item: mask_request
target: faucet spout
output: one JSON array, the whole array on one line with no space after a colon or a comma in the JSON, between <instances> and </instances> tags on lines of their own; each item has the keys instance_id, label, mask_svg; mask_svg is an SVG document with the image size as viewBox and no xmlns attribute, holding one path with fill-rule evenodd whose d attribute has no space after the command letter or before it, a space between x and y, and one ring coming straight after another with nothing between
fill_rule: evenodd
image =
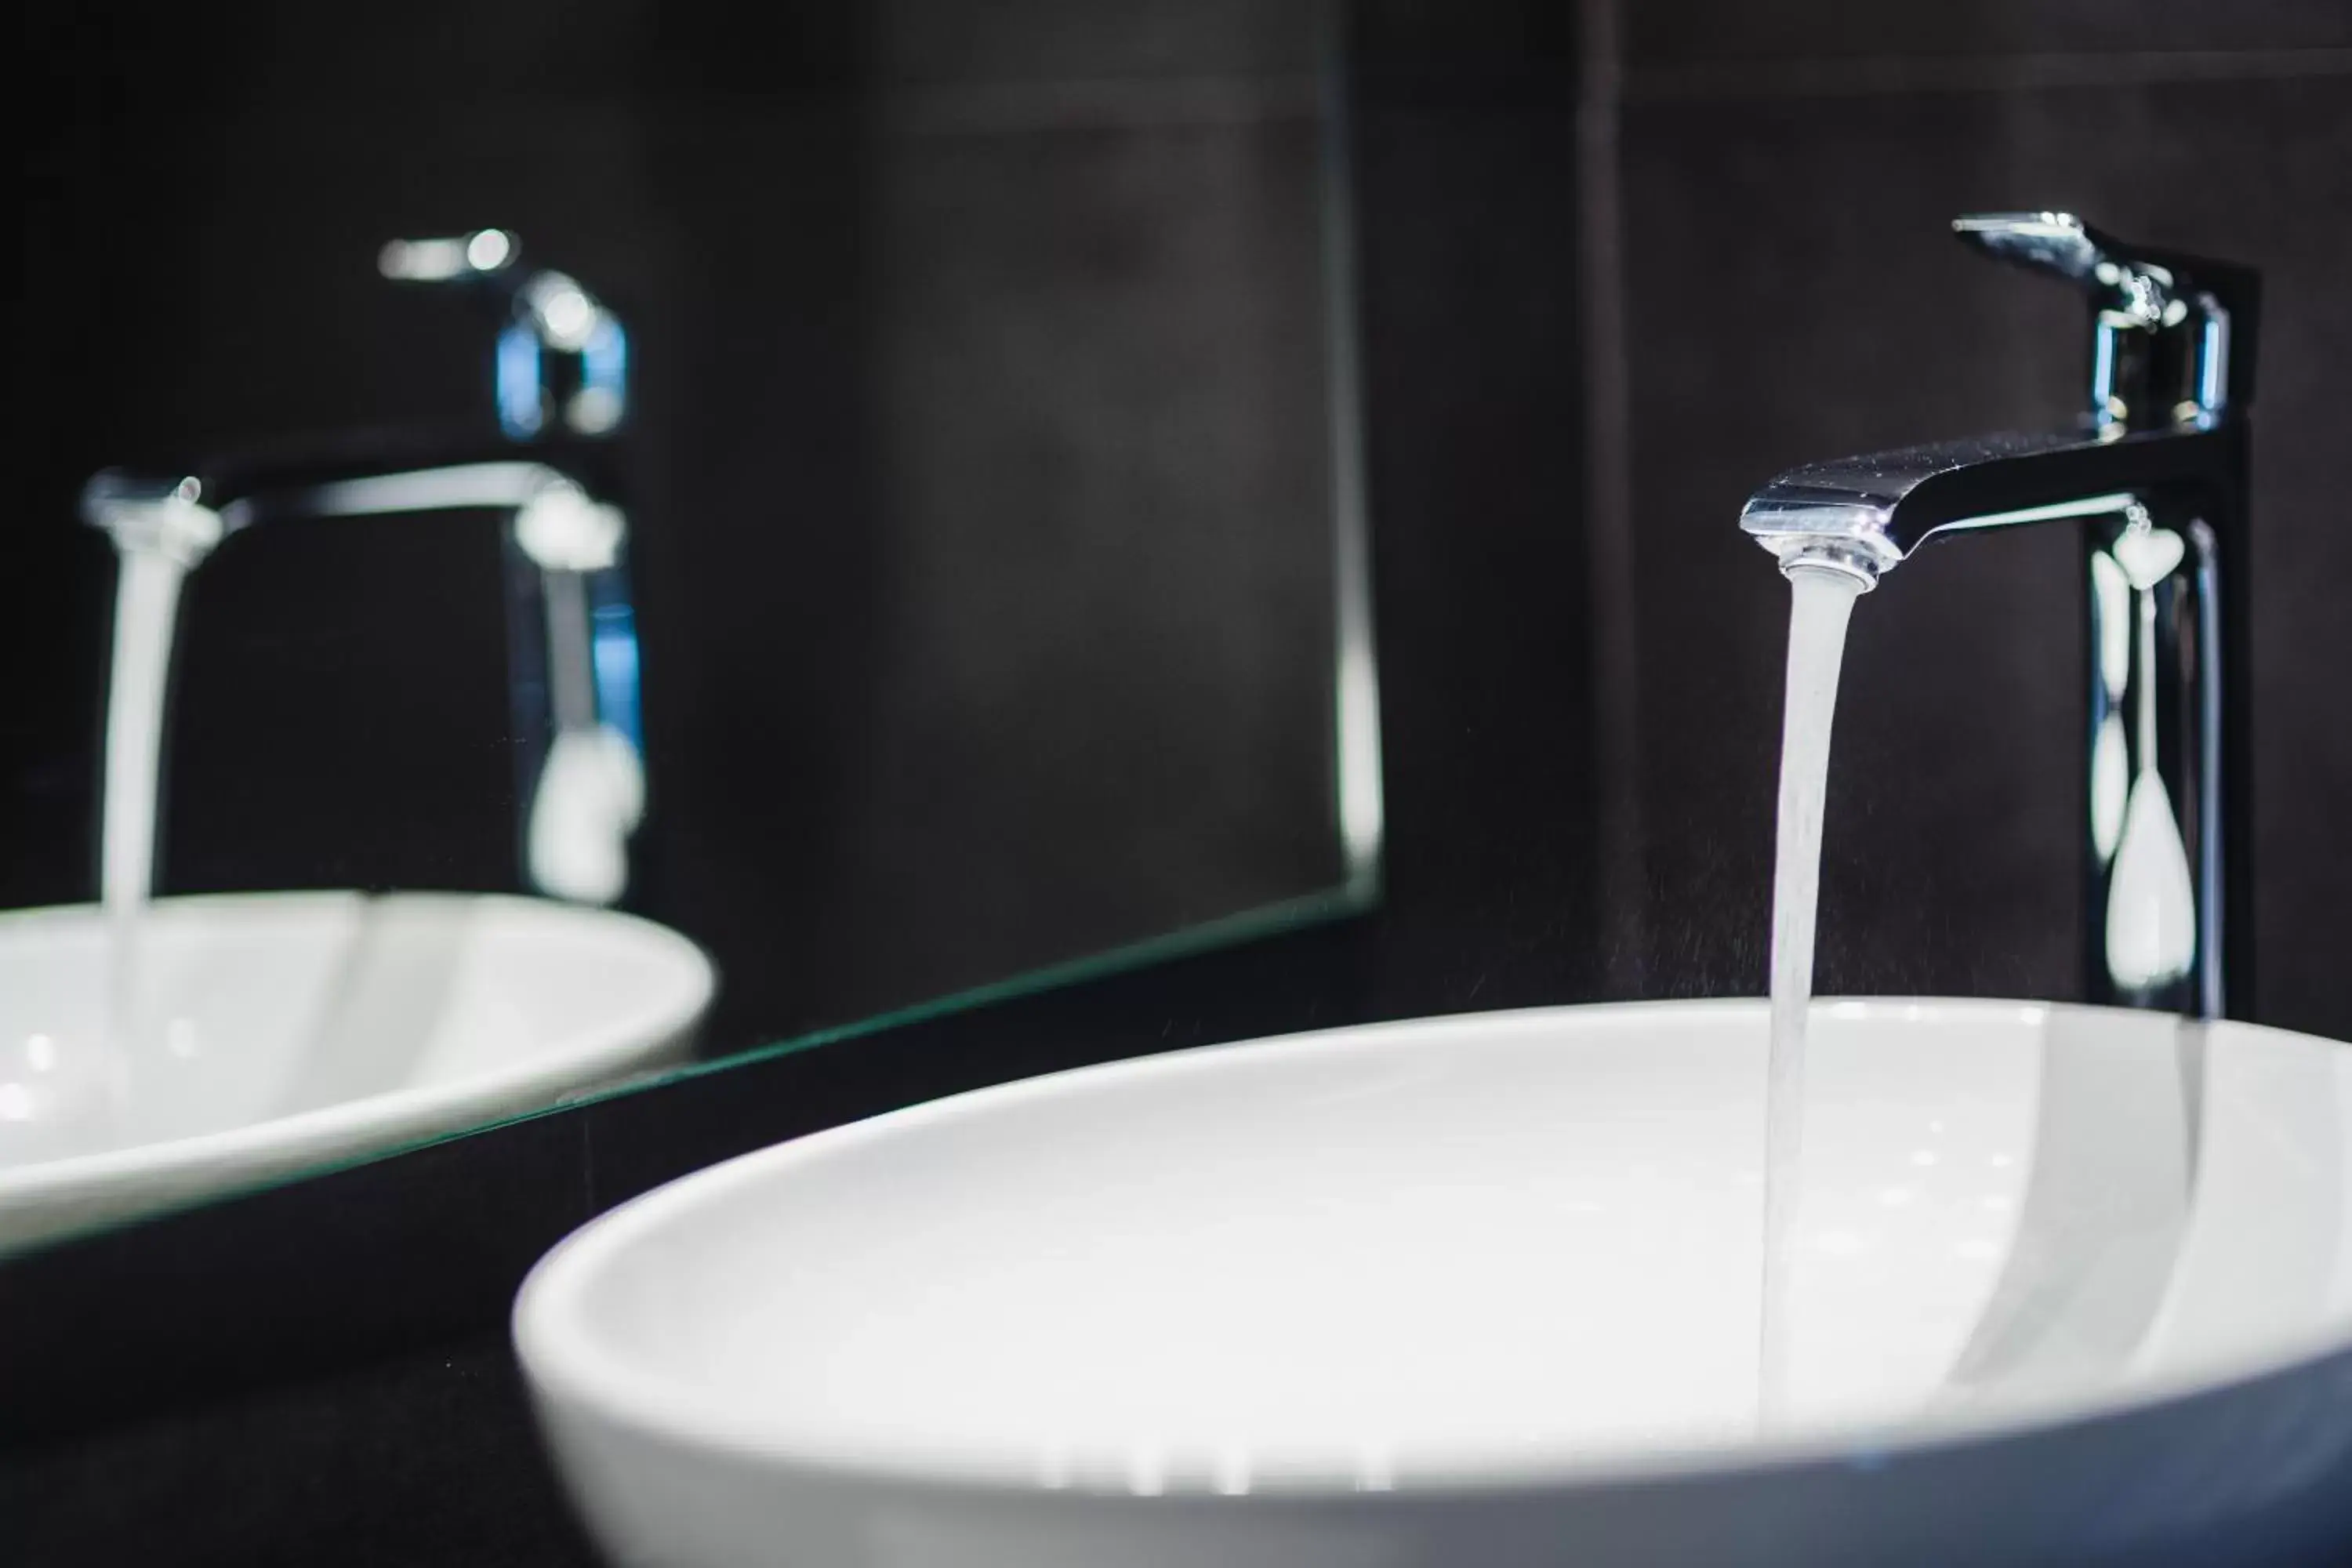
<instances>
[{"instance_id":1,"label":"faucet spout","mask_svg":"<svg viewBox=\"0 0 2352 1568\"><path fill-rule=\"evenodd\" d=\"M2243 467L2242 426L2232 424L2202 430L2158 432L2105 439L2074 433L1984 436L1809 464L1781 473L1755 492L1742 510L1741 527L1788 567L1801 563L1833 566L1864 577L1867 585L1933 538L1960 531L2130 512L2132 508L2211 511L2226 507Z\"/></svg>"}]
</instances>

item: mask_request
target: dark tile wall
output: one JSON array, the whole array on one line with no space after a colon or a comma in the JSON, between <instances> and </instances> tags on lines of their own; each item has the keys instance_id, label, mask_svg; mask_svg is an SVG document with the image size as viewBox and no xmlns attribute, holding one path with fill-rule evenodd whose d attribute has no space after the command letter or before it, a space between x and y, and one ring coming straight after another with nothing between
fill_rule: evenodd
<instances>
[{"instance_id":1,"label":"dark tile wall","mask_svg":"<svg viewBox=\"0 0 2352 1568\"><path fill-rule=\"evenodd\" d=\"M1965 210L2060 205L2136 239L2251 259L2266 272L2252 561L2258 1016L2283 1025L2352 1035L2352 904L2341 879L2352 860L2352 706L2332 674L2352 658L2352 626L2335 609L2331 586L2352 578L2335 454L2352 414L2331 374L2352 342L2341 258L2352 241L2352 54L2298 47L2342 40L2346 13L2331 5L2156 8L2137 39L2151 47L2271 51L2142 67L2139 79L2050 87L2014 58L2021 51L2096 47L2111 6L1874 8L1867 23L1827 8L1775 6L1769 32L1713 7L1636 7L1622 132L1641 757L1654 989L1753 992L1761 983L1786 595L1732 521L1755 483L1798 461L1978 429L2053 426L2073 416L2084 372L2082 309L2063 289L1969 256L1946 232ZM1885 580L1853 618L1832 770L1822 913L1822 984L1837 990L2069 996L2077 991L2080 592L2071 541L2028 531L1941 545ZM1966 49L1990 62L1967 84L1865 90L1813 68L1831 52L1916 58ZM1698 81L1673 61L1738 57L1741 67Z\"/></svg>"},{"instance_id":2,"label":"dark tile wall","mask_svg":"<svg viewBox=\"0 0 2352 1568\"><path fill-rule=\"evenodd\" d=\"M856 798L824 823L841 865L807 962L829 968L828 994L845 1016L1235 912L1339 881L1330 728L1334 595L1320 211L1322 131L1310 97L1217 111L929 130L887 136L873 155L874 331L857 396L871 409L866 548L880 581L858 659L817 657L860 715L836 741L849 757L807 759ZM697 823L710 855L679 866L680 882L729 876L721 820ZM763 780L765 800L791 799L793 776Z\"/></svg>"},{"instance_id":3,"label":"dark tile wall","mask_svg":"<svg viewBox=\"0 0 2352 1568\"><path fill-rule=\"evenodd\" d=\"M1254 0L1201 0L1179 5L1160 0L1024 0L1016 8L980 0L886 0L875 7L875 49L893 80L957 84L1117 82L1129 89L1173 79L1313 72L1319 63L1315 4L1267 5Z\"/></svg>"}]
</instances>

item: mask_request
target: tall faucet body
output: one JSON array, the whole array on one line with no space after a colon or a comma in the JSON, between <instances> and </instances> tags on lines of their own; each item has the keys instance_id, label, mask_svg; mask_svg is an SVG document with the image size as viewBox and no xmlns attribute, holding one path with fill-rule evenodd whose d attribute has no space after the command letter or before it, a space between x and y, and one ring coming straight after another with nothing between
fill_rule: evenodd
<instances>
[{"instance_id":1,"label":"tall faucet body","mask_svg":"<svg viewBox=\"0 0 2352 1568\"><path fill-rule=\"evenodd\" d=\"M1742 513L1742 527L1779 558L1784 571L1841 571L1867 586L1928 541L1992 528L2059 522L2080 529L2085 552L2087 701L2084 779L2084 985L2089 1000L2215 1016L2245 1016L2252 999L2245 556L2258 276L2244 266L2124 244L2061 212L1962 217L1956 232L1988 254L2077 283L2091 301L2090 405L2078 429L2041 435L1988 436L1803 466L1759 489Z\"/></svg>"},{"instance_id":2,"label":"tall faucet body","mask_svg":"<svg viewBox=\"0 0 2352 1568\"><path fill-rule=\"evenodd\" d=\"M644 789L635 629L613 441L626 411L627 337L618 319L565 274L515 267L520 244L506 230L486 229L456 238L393 242L379 256L379 270L394 280L457 285L480 293L499 321L491 372L500 434L421 439L373 434L301 453L213 459L164 472L103 471L84 488L84 517L110 534L120 552L163 549L190 569L225 536L253 525L293 520L481 509L504 514L510 706L518 770L518 831L524 883L538 891L589 904L616 901L628 881L627 841L642 813Z\"/></svg>"}]
</instances>

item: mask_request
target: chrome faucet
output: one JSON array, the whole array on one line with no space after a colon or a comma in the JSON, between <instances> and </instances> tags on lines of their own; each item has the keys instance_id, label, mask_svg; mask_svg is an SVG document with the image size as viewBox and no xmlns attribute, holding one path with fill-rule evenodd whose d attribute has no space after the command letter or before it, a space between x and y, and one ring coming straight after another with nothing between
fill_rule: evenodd
<instances>
[{"instance_id":1,"label":"chrome faucet","mask_svg":"<svg viewBox=\"0 0 2352 1568\"><path fill-rule=\"evenodd\" d=\"M2088 672L2085 973L2090 1000L2216 1016L2244 1015L2252 1001L2243 568L2259 275L2244 266L2126 244L2063 212L1963 216L1953 225L1960 238L1991 256L2074 282L2090 300L2090 402L2079 428L2049 434L1989 436L1808 465L1778 476L1748 500L1740 524L1790 571L1826 570L1848 574L1866 588L1927 541L1974 530L2066 521L2082 528L2087 559Z\"/></svg>"},{"instance_id":2,"label":"chrome faucet","mask_svg":"<svg viewBox=\"0 0 2352 1568\"><path fill-rule=\"evenodd\" d=\"M105 470L84 487L83 517L112 536L119 554L160 551L188 570L227 535L261 522L455 510L493 510L506 516L510 705L517 751L522 876L532 889L575 901L605 905L618 900L628 881L627 841L643 815L644 787L635 621L626 570L627 520L618 503L612 440L627 410L627 336L617 317L567 275L517 268L520 245L508 230L485 229L452 238L392 242L379 254L379 272L394 280L470 284L485 289L501 319L492 366L500 434L420 440L373 436L300 454L215 459L159 474ZM569 361L569 374L551 376L549 358Z\"/></svg>"}]
</instances>

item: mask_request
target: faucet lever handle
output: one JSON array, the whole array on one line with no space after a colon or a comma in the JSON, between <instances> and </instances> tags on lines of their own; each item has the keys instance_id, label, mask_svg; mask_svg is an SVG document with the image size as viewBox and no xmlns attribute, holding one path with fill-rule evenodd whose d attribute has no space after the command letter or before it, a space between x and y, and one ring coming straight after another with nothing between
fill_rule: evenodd
<instances>
[{"instance_id":1,"label":"faucet lever handle","mask_svg":"<svg viewBox=\"0 0 2352 1568\"><path fill-rule=\"evenodd\" d=\"M2103 436L2150 428L2208 427L2252 403L2255 312L2259 297L2259 275L2242 265L2124 242L2094 227L2071 212L2042 211L1969 215L1953 220L1958 238L1989 255L2029 269L2049 272L2074 282L2091 300L2094 321L2091 418Z\"/></svg>"},{"instance_id":2,"label":"faucet lever handle","mask_svg":"<svg viewBox=\"0 0 2352 1568\"><path fill-rule=\"evenodd\" d=\"M2074 281L2095 297L2116 291L2116 302L2151 325L2157 324L2172 278L2160 268L2154 273L2134 263L2133 248L2095 229L2071 213L2044 211L1969 215L1953 219L1953 230L1963 241L1990 255L2024 268L2052 272ZM2126 285L2127 278L2144 281L2146 293ZM2142 300L2154 304L2155 313L2147 313Z\"/></svg>"},{"instance_id":3,"label":"faucet lever handle","mask_svg":"<svg viewBox=\"0 0 2352 1568\"><path fill-rule=\"evenodd\" d=\"M550 416L560 410L564 424L576 434L600 437L613 433L626 409L627 337L617 317L572 277L558 271L519 267L520 241L511 230L490 227L458 236L388 241L378 253L379 275L394 282L472 285L488 295L504 319L496 348L495 393L501 428L509 438L527 441L541 435ZM570 363L569 390L552 386L544 363L551 353Z\"/></svg>"},{"instance_id":4,"label":"faucet lever handle","mask_svg":"<svg viewBox=\"0 0 2352 1568\"><path fill-rule=\"evenodd\" d=\"M503 271L516 259L519 247L512 232L487 227L460 236L387 241L378 252L378 271L386 280L432 283L478 279Z\"/></svg>"}]
</instances>

